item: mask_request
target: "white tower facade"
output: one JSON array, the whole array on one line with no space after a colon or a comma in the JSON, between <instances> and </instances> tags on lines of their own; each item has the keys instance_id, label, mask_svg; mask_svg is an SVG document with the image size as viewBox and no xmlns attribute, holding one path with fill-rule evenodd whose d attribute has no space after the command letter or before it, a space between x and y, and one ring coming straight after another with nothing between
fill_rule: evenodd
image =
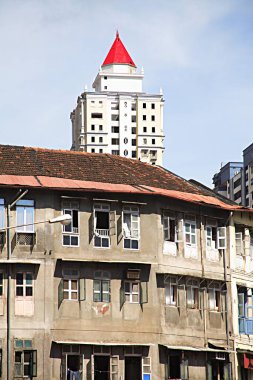
<instances>
[{"instance_id":1,"label":"white tower facade","mask_svg":"<svg viewBox=\"0 0 253 380\"><path fill-rule=\"evenodd\" d=\"M115 40L93 83L94 92L85 90L78 98L76 107L71 114L72 128L72 150L84 151L94 153L108 153L136 159L153 164L162 165L163 161L164 142L163 121L163 110L164 102L162 94L148 94L143 92L142 83L144 76L143 68L138 74L136 66L127 51L117 33Z\"/></svg>"}]
</instances>

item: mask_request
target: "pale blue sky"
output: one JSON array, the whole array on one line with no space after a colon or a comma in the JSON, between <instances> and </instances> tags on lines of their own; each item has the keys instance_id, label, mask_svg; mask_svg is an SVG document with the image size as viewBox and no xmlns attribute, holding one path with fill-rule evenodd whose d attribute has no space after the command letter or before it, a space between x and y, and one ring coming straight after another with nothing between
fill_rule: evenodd
<instances>
[{"instance_id":1,"label":"pale blue sky","mask_svg":"<svg viewBox=\"0 0 253 380\"><path fill-rule=\"evenodd\" d=\"M165 103L164 129L166 134L164 166L187 179L193 178L211 186L212 175L219 169L221 162L241 160L241 151L253 141L253 2L249 0L128 0L124 1L114 0L0 0L0 101L1 143L8 144L68 149L71 145L71 126L69 115L76 103L77 96L83 91L85 83L91 90L91 84L115 37L115 32L118 28L122 40L138 67L145 66L144 91L157 93L163 88Z\"/></svg>"}]
</instances>

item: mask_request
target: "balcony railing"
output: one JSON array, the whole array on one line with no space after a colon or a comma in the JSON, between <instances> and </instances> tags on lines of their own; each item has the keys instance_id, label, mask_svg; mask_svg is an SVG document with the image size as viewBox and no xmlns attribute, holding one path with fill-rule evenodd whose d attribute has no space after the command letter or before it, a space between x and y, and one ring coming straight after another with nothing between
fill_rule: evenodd
<instances>
[{"instance_id":1,"label":"balcony railing","mask_svg":"<svg viewBox=\"0 0 253 380\"><path fill-rule=\"evenodd\" d=\"M104 237L108 237L109 235L109 231L111 230L107 229L95 229L95 235L97 236Z\"/></svg>"},{"instance_id":2,"label":"balcony railing","mask_svg":"<svg viewBox=\"0 0 253 380\"><path fill-rule=\"evenodd\" d=\"M251 319L249 318L239 317L238 322L239 320L239 333L241 334L252 335L253 333L253 318Z\"/></svg>"}]
</instances>

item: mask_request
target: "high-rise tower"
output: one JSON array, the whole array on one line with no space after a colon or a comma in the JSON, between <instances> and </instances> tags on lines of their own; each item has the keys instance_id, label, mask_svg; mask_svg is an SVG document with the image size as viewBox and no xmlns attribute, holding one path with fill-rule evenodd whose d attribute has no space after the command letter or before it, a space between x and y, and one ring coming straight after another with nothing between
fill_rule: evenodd
<instances>
[{"instance_id":1,"label":"high-rise tower","mask_svg":"<svg viewBox=\"0 0 253 380\"><path fill-rule=\"evenodd\" d=\"M144 69L137 73L137 68L122 42L117 31L115 40L98 73L92 85L95 91L85 90L78 98L76 107L71 114L72 128L72 150L79 150L97 153L109 153L126 157L139 159L152 164L162 165L164 147L163 142L164 138L163 125L163 106L164 102L162 94L148 94L143 92L142 83L144 76Z\"/></svg>"}]
</instances>

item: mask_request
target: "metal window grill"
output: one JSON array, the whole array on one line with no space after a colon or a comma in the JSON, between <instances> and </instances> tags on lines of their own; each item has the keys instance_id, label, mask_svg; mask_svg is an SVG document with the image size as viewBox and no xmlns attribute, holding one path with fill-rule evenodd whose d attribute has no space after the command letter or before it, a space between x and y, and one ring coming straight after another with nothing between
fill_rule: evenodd
<instances>
[{"instance_id":1,"label":"metal window grill","mask_svg":"<svg viewBox=\"0 0 253 380\"><path fill-rule=\"evenodd\" d=\"M36 234L34 233L16 233L16 241L17 245L28 246L34 246L36 243Z\"/></svg>"}]
</instances>

